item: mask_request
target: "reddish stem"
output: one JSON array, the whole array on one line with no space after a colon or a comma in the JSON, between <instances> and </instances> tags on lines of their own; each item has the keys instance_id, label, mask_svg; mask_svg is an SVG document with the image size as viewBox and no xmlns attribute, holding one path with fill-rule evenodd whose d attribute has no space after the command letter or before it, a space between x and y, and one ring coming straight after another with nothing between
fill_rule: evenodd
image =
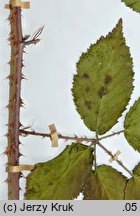
<instances>
[{"instance_id":1,"label":"reddish stem","mask_svg":"<svg viewBox=\"0 0 140 216\"><path fill-rule=\"evenodd\" d=\"M90 142L95 143L96 141L96 139L95 138L91 138L84 136L86 137L79 137L75 135L76 136L69 136L63 135L59 133L58 134L59 139L63 139L67 141L70 140L76 141L79 142L85 142L83 141L88 142ZM29 131L24 129L20 129L20 134L23 135L27 136L30 135L36 136L40 136L44 138L45 137L51 138L51 134L49 133L44 133L33 131Z\"/></svg>"},{"instance_id":2,"label":"reddish stem","mask_svg":"<svg viewBox=\"0 0 140 216\"><path fill-rule=\"evenodd\" d=\"M9 104L8 106L9 110L8 131L8 148L6 152L8 156L8 165L14 166L15 165L19 165L19 159L20 155L19 148L20 143L19 139L20 131L19 133L20 123L20 108L22 104L22 101L20 95L21 90L22 70L23 62L22 64L23 58L23 53L24 47L22 31L21 12L21 8L19 7L14 7L10 9L10 14L9 18L11 30L10 38L11 52L10 68L9 83L10 88L9 93ZM19 200L19 193L20 189L19 184L19 180L21 176L21 173L8 173L8 199L13 200Z\"/></svg>"}]
</instances>

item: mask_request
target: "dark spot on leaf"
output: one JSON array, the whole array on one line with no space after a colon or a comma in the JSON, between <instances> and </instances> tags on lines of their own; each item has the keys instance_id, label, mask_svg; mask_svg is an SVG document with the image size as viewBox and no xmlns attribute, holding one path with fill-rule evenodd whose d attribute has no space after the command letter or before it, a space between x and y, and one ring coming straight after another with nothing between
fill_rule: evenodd
<instances>
[{"instance_id":1,"label":"dark spot on leaf","mask_svg":"<svg viewBox=\"0 0 140 216\"><path fill-rule=\"evenodd\" d=\"M85 101L85 105L90 111L92 108L92 102L87 100Z\"/></svg>"},{"instance_id":2,"label":"dark spot on leaf","mask_svg":"<svg viewBox=\"0 0 140 216\"><path fill-rule=\"evenodd\" d=\"M102 87L98 90L98 95L99 95L101 99L104 94L105 90L105 89L106 88Z\"/></svg>"},{"instance_id":3,"label":"dark spot on leaf","mask_svg":"<svg viewBox=\"0 0 140 216\"><path fill-rule=\"evenodd\" d=\"M87 87L85 89L86 93L88 93L90 89L91 88Z\"/></svg>"},{"instance_id":4,"label":"dark spot on leaf","mask_svg":"<svg viewBox=\"0 0 140 216\"><path fill-rule=\"evenodd\" d=\"M107 75L105 78L104 82L106 83L104 84L109 84L111 82L112 78L110 75Z\"/></svg>"},{"instance_id":5,"label":"dark spot on leaf","mask_svg":"<svg viewBox=\"0 0 140 216\"><path fill-rule=\"evenodd\" d=\"M96 113L97 116L99 113L99 111L94 112Z\"/></svg>"},{"instance_id":6,"label":"dark spot on leaf","mask_svg":"<svg viewBox=\"0 0 140 216\"><path fill-rule=\"evenodd\" d=\"M51 186L55 183L51 182L47 185Z\"/></svg>"},{"instance_id":7,"label":"dark spot on leaf","mask_svg":"<svg viewBox=\"0 0 140 216\"><path fill-rule=\"evenodd\" d=\"M89 79L89 77L87 73L84 73L83 76L84 79Z\"/></svg>"}]
</instances>

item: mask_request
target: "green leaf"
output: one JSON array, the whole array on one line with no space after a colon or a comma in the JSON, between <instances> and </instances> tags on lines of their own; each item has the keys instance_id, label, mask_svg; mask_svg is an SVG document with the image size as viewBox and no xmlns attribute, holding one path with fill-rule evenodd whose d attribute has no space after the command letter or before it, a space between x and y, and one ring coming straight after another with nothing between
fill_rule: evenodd
<instances>
[{"instance_id":1,"label":"green leaf","mask_svg":"<svg viewBox=\"0 0 140 216\"><path fill-rule=\"evenodd\" d=\"M139 98L130 109L131 110L127 113L124 124L125 132L126 133L124 133L127 140L132 147L136 150L140 152L140 98Z\"/></svg>"},{"instance_id":2,"label":"green leaf","mask_svg":"<svg viewBox=\"0 0 140 216\"><path fill-rule=\"evenodd\" d=\"M126 179L123 175L113 168L109 166L105 165L102 165L97 167L96 171L94 171L90 178L85 190L84 195L84 199L87 200L122 200L124 197L124 192L126 184Z\"/></svg>"},{"instance_id":3,"label":"green leaf","mask_svg":"<svg viewBox=\"0 0 140 216\"><path fill-rule=\"evenodd\" d=\"M126 5L127 6L134 10L134 11L139 12L140 12L140 0L122 0L122 3L123 1Z\"/></svg>"},{"instance_id":4,"label":"green leaf","mask_svg":"<svg viewBox=\"0 0 140 216\"><path fill-rule=\"evenodd\" d=\"M73 143L71 146L67 146L65 150L56 158L47 162L43 163L36 164L34 169L31 173L27 178L27 181L25 197L28 200L69 200L73 199L78 196L81 191L82 191L88 176L92 172L93 156L93 148L77 143Z\"/></svg>"},{"instance_id":5,"label":"green leaf","mask_svg":"<svg viewBox=\"0 0 140 216\"><path fill-rule=\"evenodd\" d=\"M125 199L128 200L140 200L140 163L134 168L133 172L134 174L134 178L132 178L128 181L125 193Z\"/></svg>"},{"instance_id":6,"label":"green leaf","mask_svg":"<svg viewBox=\"0 0 140 216\"><path fill-rule=\"evenodd\" d=\"M89 179L88 183L86 185L84 193L84 199L87 200L124 200L122 199L129 200L140 200L140 163L133 169L134 176L133 178L127 179L120 173L116 170L109 166L104 165L97 167L96 171L94 171Z\"/></svg>"},{"instance_id":7,"label":"green leaf","mask_svg":"<svg viewBox=\"0 0 140 216\"><path fill-rule=\"evenodd\" d=\"M133 171L134 173L135 174L140 175L140 161L136 167L135 167Z\"/></svg>"},{"instance_id":8,"label":"green leaf","mask_svg":"<svg viewBox=\"0 0 140 216\"><path fill-rule=\"evenodd\" d=\"M135 176L135 177L131 179L128 181L126 190L125 195L125 200L140 200L140 176Z\"/></svg>"},{"instance_id":9,"label":"green leaf","mask_svg":"<svg viewBox=\"0 0 140 216\"><path fill-rule=\"evenodd\" d=\"M125 110L130 98L133 88L133 67L132 58L130 57L129 48L126 46L125 39L122 32L122 19L120 19L118 23L111 33L109 33L106 37L102 37L98 40L96 44L90 46L86 53L82 54L78 63L77 64L77 73L74 77L74 80L72 90L73 95L75 104L79 113L85 124L90 130L95 131L99 134L103 134L112 128L117 122L123 111Z\"/></svg>"}]
</instances>

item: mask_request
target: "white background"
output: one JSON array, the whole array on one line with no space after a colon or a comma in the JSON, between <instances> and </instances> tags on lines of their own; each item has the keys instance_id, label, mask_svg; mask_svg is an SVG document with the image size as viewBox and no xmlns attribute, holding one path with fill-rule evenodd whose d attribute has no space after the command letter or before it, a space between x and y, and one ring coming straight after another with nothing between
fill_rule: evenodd
<instances>
[{"instance_id":1,"label":"white background","mask_svg":"<svg viewBox=\"0 0 140 216\"><path fill-rule=\"evenodd\" d=\"M74 135L72 134L94 136L94 133L87 129L76 110L71 93L72 82L73 76L76 71L76 64L82 52L85 52L91 43L95 43L97 39L108 34L115 26L120 18L123 18L123 29L127 44L130 48L131 54L133 58L135 75L135 79L134 83L135 87L128 109L140 95L140 30L139 26L140 20L140 15L124 5L120 0L41 0L30 0L31 4L31 9L27 10L23 10L23 28L25 34L32 34L41 26L45 24L45 28L41 37L41 43L27 48L24 58L26 67L23 72L28 80L22 82L22 97L25 103L25 109L21 109L21 122L26 126L32 123L35 130L49 133L48 124L55 123L59 132L68 135ZM9 24L6 20L9 14L9 10L4 9L4 5L9 2L2 0L0 2L0 93L0 155L5 150L7 143L6 137L4 135L7 131L7 110L3 108L8 104L9 87L8 80L4 79L9 73L9 67L7 63L10 57L10 48L7 40L9 33ZM20 162L24 164L33 164L39 162L46 161L58 155L65 148L66 144L63 140L60 140L58 149L51 149L50 140L32 136L25 138L21 138L22 145L20 150L25 156L20 158ZM128 144L123 135L120 135L103 141L104 145L114 153L117 150L121 150L120 158L128 168L132 170L136 164L140 161L140 154L132 149ZM6 179L5 167L4 165L7 161L6 156L0 156L0 200L7 199L7 184L2 182ZM98 148L97 160L98 165L105 163L109 165L109 156ZM122 130L124 118L121 118L119 123L108 132ZM111 165L123 173L126 177L131 177L119 166L114 162ZM21 187L24 189L25 179L21 179ZM21 199L23 199L24 190L21 193Z\"/></svg>"}]
</instances>

